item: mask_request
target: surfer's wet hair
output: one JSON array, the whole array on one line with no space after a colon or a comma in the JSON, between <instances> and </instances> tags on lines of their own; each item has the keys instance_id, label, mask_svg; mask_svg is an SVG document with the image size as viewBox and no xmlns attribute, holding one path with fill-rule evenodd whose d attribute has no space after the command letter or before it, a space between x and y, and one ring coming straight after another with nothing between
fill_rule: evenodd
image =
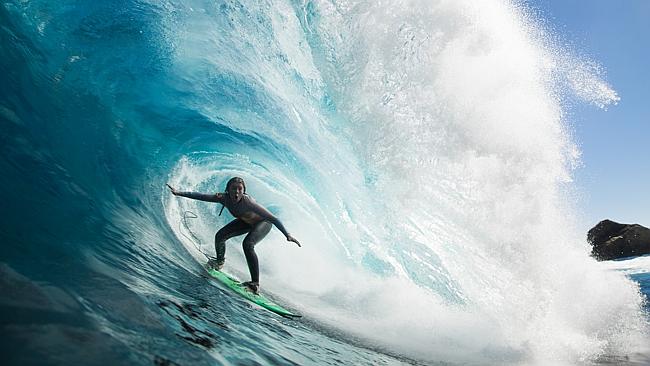
<instances>
[{"instance_id":1,"label":"surfer's wet hair","mask_svg":"<svg viewBox=\"0 0 650 366\"><path fill-rule=\"evenodd\" d=\"M239 177L233 177L227 182L226 187L226 193L228 193L230 188L232 184L239 183L241 183L243 187L244 193L246 193L246 187L245 183L243 179Z\"/></svg>"}]
</instances>

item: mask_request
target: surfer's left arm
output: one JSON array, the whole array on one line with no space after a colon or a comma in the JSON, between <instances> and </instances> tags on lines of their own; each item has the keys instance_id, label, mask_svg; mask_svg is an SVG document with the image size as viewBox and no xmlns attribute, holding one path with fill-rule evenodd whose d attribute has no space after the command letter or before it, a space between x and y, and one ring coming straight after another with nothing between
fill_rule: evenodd
<instances>
[{"instance_id":1,"label":"surfer's left arm","mask_svg":"<svg viewBox=\"0 0 650 366\"><path fill-rule=\"evenodd\" d=\"M265 208L257 203L250 198L248 202L251 210L260 216L264 219L267 220L277 227L285 236L287 240L296 244L300 247L302 246L299 241L289 234L284 226L281 221Z\"/></svg>"}]
</instances>

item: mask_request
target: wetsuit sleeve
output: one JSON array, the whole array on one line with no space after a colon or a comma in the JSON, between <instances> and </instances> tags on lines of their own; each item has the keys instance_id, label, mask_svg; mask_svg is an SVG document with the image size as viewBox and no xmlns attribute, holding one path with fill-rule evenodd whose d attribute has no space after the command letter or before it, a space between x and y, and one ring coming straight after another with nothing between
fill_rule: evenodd
<instances>
[{"instance_id":1,"label":"wetsuit sleeve","mask_svg":"<svg viewBox=\"0 0 650 366\"><path fill-rule=\"evenodd\" d=\"M212 194L207 194L195 192L177 192L177 195L180 196L189 198L203 201L220 203L224 204L224 194L220 193Z\"/></svg>"},{"instance_id":2,"label":"wetsuit sleeve","mask_svg":"<svg viewBox=\"0 0 650 366\"><path fill-rule=\"evenodd\" d=\"M284 226L279 219L272 214L267 209L260 205L251 198L249 198L247 202L250 210L254 212L260 216L264 219L267 220L276 226L285 236L285 237L289 237L289 234Z\"/></svg>"}]
</instances>

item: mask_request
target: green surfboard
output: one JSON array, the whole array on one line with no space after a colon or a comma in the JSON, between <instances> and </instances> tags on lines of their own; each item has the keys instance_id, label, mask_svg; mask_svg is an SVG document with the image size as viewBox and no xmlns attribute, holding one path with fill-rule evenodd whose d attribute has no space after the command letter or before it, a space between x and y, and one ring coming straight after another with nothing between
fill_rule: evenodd
<instances>
[{"instance_id":1,"label":"green surfboard","mask_svg":"<svg viewBox=\"0 0 650 366\"><path fill-rule=\"evenodd\" d=\"M301 315L295 314L266 298L262 295L253 293L245 286L241 284L238 280L223 272L212 269L208 269L208 272L211 276L219 281L232 290L246 299L258 305L284 317L293 318L301 317Z\"/></svg>"}]
</instances>

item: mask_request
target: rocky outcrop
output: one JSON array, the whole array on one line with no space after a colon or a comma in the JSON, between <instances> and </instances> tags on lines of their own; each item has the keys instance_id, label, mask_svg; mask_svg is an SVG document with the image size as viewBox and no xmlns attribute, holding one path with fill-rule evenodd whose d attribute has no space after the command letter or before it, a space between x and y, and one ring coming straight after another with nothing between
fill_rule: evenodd
<instances>
[{"instance_id":1,"label":"rocky outcrop","mask_svg":"<svg viewBox=\"0 0 650 366\"><path fill-rule=\"evenodd\" d=\"M620 258L650 254L650 229L637 224L622 224L609 220L603 220L588 232L588 241L593 246L592 251L592 255L599 260L608 260Z\"/></svg>"}]
</instances>

